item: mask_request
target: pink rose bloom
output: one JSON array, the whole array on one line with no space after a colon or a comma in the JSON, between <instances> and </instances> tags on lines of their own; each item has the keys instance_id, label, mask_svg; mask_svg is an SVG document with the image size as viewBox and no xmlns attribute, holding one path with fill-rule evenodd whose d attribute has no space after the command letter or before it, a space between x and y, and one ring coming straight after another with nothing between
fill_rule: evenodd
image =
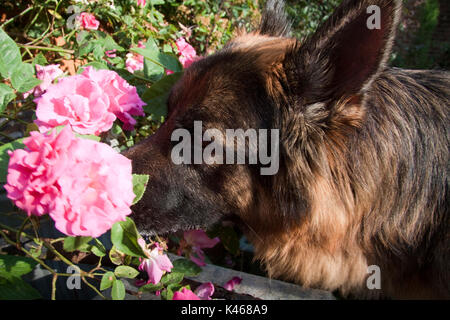
<instances>
[{"instance_id":1,"label":"pink rose bloom","mask_svg":"<svg viewBox=\"0 0 450 320\"><path fill-rule=\"evenodd\" d=\"M126 68L130 73L134 73L134 72L139 70L143 70L144 66L144 57L141 55L134 53L129 53L125 56L127 57L125 64L126 64ZM137 47L140 48L145 48L144 42L140 41L139 40Z\"/></svg>"},{"instance_id":2,"label":"pink rose bloom","mask_svg":"<svg viewBox=\"0 0 450 320\"><path fill-rule=\"evenodd\" d=\"M176 291L173 296L173 299L171 300L202 300L190 290L185 288L184 288L180 291Z\"/></svg>"},{"instance_id":3,"label":"pink rose bloom","mask_svg":"<svg viewBox=\"0 0 450 320\"><path fill-rule=\"evenodd\" d=\"M10 157L8 169L7 184L3 187L6 189L8 198L12 200L16 206L25 211L29 215L41 216L50 212L56 198L61 196L61 191L57 183L57 179L62 175L68 166L69 159L70 155L67 151L73 141L67 131L63 130L58 136L55 131L48 135L42 134L36 131L30 132L30 137L24 138L25 149L19 149L7 152Z\"/></svg>"},{"instance_id":4,"label":"pink rose bloom","mask_svg":"<svg viewBox=\"0 0 450 320\"><path fill-rule=\"evenodd\" d=\"M180 55L179 59L182 64L184 68L187 68L198 58L195 50L191 45L186 42L185 38L182 37L177 40L176 39L176 44L178 51Z\"/></svg>"},{"instance_id":5,"label":"pink rose bloom","mask_svg":"<svg viewBox=\"0 0 450 320\"><path fill-rule=\"evenodd\" d=\"M86 67L82 75L89 79L94 81L103 89L109 100L109 112L111 112L124 123L123 128L125 130L133 131L136 121L132 116L144 116L143 107L145 104L140 98L135 87L129 84L114 71L104 70L96 70L91 67Z\"/></svg>"},{"instance_id":6,"label":"pink rose bloom","mask_svg":"<svg viewBox=\"0 0 450 320\"><path fill-rule=\"evenodd\" d=\"M110 102L109 98L104 92L103 88L96 82L82 75L75 75L69 77L63 78L56 84L51 85L47 90L40 98L35 100L37 105L36 112L37 120L34 122L38 125L40 132L45 132L55 127L63 125L70 125L75 132L82 134L92 134L97 135L110 129L115 121L116 117L110 110Z\"/></svg>"},{"instance_id":7,"label":"pink rose bloom","mask_svg":"<svg viewBox=\"0 0 450 320\"><path fill-rule=\"evenodd\" d=\"M97 30L100 24L93 14L85 12L84 12L80 14L79 19L81 26L86 29L93 30Z\"/></svg>"},{"instance_id":8,"label":"pink rose bloom","mask_svg":"<svg viewBox=\"0 0 450 320\"><path fill-rule=\"evenodd\" d=\"M140 258L141 263L138 268L138 269L147 273L148 277L148 281L139 281L135 284L139 286L150 283L155 284L160 282L161 278L165 272L170 272L173 266L169 258L163 252L162 248L158 244L151 250L147 249L145 242L141 237L138 241L139 245L142 247L148 258L144 259Z\"/></svg>"},{"instance_id":9,"label":"pink rose bloom","mask_svg":"<svg viewBox=\"0 0 450 320\"><path fill-rule=\"evenodd\" d=\"M133 190L131 161L114 150L109 145L92 140L76 138L67 126L63 131L69 132L74 141L66 151L70 158L67 169L58 179L58 183L62 196L56 199L54 207L49 213L50 217L55 221L56 228L65 234L72 236L85 236L98 237L110 229L115 222L123 221L131 212L130 208L135 197Z\"/></svg>"},{"instance_id":10,"label":"pink rose bloom","mask_svg":"<svg viewBox=\"0 0 450 320\"><path fill-rule=\"evenodd\" d=\"M23 94L24 98L27 98L31 93L36 97L40 97L47 89L51 85L55 79L63 75L63 71L60 69L58 64L54 64L46 66L42 66L37 64L35 65L36 71L36 77L42 81L40 85L29 91Z\"/></svg>"},{"instance_id":11,"label":"pink rose bloom","mask_svg":"<svg viewBox=\"0 0 450 320\"><path fill-rule=\"evenodd\" d=\"M214 285L210 282L206 282L196 288L195 293L201 300L211 300L211 296L213 295L215 290Z\"/></svg>"},{"instance_id":12,"label":"pink rose bloom","mask_svg":"<svg viewBox=\"0 0 450 320\"><path fill-rule=\"evenodd\" d=\"M143 70L144 66L144 58L142 55L138 55L133 53L128 53L126 56L127 58L125 63L126 67L126 68L130 73L134 73L134 72L139 70Z\"/></svg>"},{"instance_id":13,"label":"pink rose bloom","mask_svg":"<svg viewBox=\"0 0 450 320\"><path fill-rule=\"evenodd\" d=\"M242 278L238 277L233 277L232 279L227 282L224 286L225 289L231 291L233 291L235 286L240 284L242 282Z\"/></svg>"},{"instance_id":14,"label":"pink rose bloom","mask_svg":"<svg viewBox=\"0 0 450 320\"><path fill-rule=\"evenodd\" d=\"M48 213L54 221L57 229L69 236L86 236L97 237L109 230L115 222L124 220L131 212L130 207L135 196L133 192L131 165L131 161L118 153L108 145L96 141L75 137L68 125L57 135L54 130L49 135L31 131L30 136L24 140L27 149L11 151L6 188L8 197L20 208L31 214L39 216Z\"/></svg>"},{"instance_id":15,"label":"pink rose bloom","mask_svg":"<svg viewBox=\"0 0 450 320\"><path fill-rule=\"evenodd\" d=\"M137 4L142 7L144 7L146 4L146 0L137 0Z\"/></svg>"},{"instance_id":16,"label":"pink rose bloom","mask_svg":"<svg viewBox=\"0 0 450 320\"><path fill-rule=\"evenodd\" d=\"M218 237L211 239L206 234L203 230L190 230L184 232L184 238L188 246L190 246L192 250L191 252L190 259L199 266L205 266L203 248L211 248L221 241Z\"/></svg>"}]
</instances>

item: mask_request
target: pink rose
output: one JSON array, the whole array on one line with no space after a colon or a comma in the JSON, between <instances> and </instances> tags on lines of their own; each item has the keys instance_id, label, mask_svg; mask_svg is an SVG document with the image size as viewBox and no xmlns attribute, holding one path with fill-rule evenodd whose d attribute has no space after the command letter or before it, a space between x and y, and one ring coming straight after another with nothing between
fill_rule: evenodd
<instances>
[{"instance_id":1,"label":"pink rose","mask_svg":"<svg viewBox=\"0 0 450 320\"><path fill-rule=\"evenodd\" d=\"M142 7L144 7L146 4L146 0L137 0L137 4Z\"/></svg>"},{"instance_id":2,"label":"pink rose","mask_svg":"<svg viewBox=\"0 0 450 320\"><path fill-rule=\"evenodd\" d=\"M40 131L44 132L59 125L70 125L75 132L82 134L92 134L96 135L109 130L117 116L124 124L124 130L132 130L137 121L132 117L145 115L142 107L146 104L139 97L135 87L131 86L115 72L107 70L96 70L88 65L82 74L61 79L58 83L50 86L45 94L35 101L37 105L36 114L37 119L35 122L38 126Z\"/></svg>"},{"instance_id":3,"label":"pink rose","mask_svg":"<svg viewBox=\"0 0 450 320\"><path fill-rule=\"evenodd\" d=\"M130 207L135 196L132 181L131 161L115 151L109 145L92 140L76 138L72 134L74 141L67 151L70 155L70 161L66 171L59 177L58 182L62 196L57 198L53 209L48 213L54 221L57 229L70 236L85 236L98 237L110 229L115 222L122 221L131 213Z\"/></svg>"},{"instance_id":4,"label":"pink rose","mask_svg":"<svg viewBox=\"0 0 450 320\"><path fill-rule=\"evenodd\" d=\"M41 216L50 212L56 198L61 196L61 191L56 181L64 172L67 169L70 155L67 151L73 141L70 135L65 129L58 136L55 131L48 135L42 134L35 131L30 132L30 137L24 138L25 149L19 149L8 153L10 157L8 169L7 184L3 187L6 189L8 198L12 200L16 206L25 211L29 215Z\"/></svg>"},{"instance_id":5,"label":"pink rose","mask_svg":"<svg viewBox=\"0 0 450 320\"><path fill-rule=\"evenodd\" d=\"M94 81L103 89L109 100L109 111L115 114L124 124L123 129L132 131L137 121L132 116L144 116L145 114L142 108L145 104L140 98L135 87L130 85L114 71L104 70L96 70L91 67L86 67L82 75Z\"/></svg>"},{"instance_id":6,"label":"pink rose","mask_svg":"<svg viewBox=\"0 0 450 320\"><path fill-rule=\"evenodd\" d=\"M79 19L81 26L86 29L93 30L97 30L100 24L93 14L85 12L84 12L80 14Z\"/></svg>"},{"instance_id":7,"label":"pink rose","mask_svg":"<svg viewBox=\"0 0 450 320\"><path fill-rule=\"evenodd\" d=\"M240 284L242 282L242 278L238 277L233 277L232 279L227 282L224 286L225 289L231 291L233 291L235 286Z\"/></svg>"},{"instance_id":8,"label":"pink rose","mask_svg":"<svg viewBox=\"0 0 450 320\"><path fill-rule=\"evenodd\" d=\"M97 237L109 230L115 222L124 220L131 212L130 207L135 196L133 192L131 165L131 161L115 151L108 145L95 141L75 137L68 125L58 135L54 131L48 135L36 132L30 132L31 136L23 141L28 148L11 152L7 178L8 182L5 186L9 198L20 208L24 210L29 214L40 215L48 213L54 221L57 229L69 236L86 236Z\"/></svg>"},{"instance_id":9,"label":"pink rose","mask_svg":"<svg viewBox=\"0 0 450 320\"><path fill-rule=\"evenodd\" d=\"M126 62L126 68L130 73L134 73L134 72L139 70L143 70L144 66L144 57L141 55L134 53L129 53L125 56L127 57ZM140 48L145 48L144 42L140 41L139 40L137 47Z\"/></svg>"},{"instance_id":10,"label":"pink rose","mask_svg":"<svg viewBox=\"0 0 450 320\"><path fill-rule=\"evenodd\" d=\"M110 102L109 98L104 92L103 88L99 84L83 75L75 75L66 78L62 78L58 83L48 87L46 93L34 102L37 104L36 113L37 120L34 122L38 125L40 132L45 132L55 127L62 125L70 125L74 131L83 134L92 134L97 135L111 128L116 117L110 110Z\"/></svg>"},{"instance_id":11,"label":"pink rose","mask_svg":"<svg viewBox=\"0 0 450 320\"><path fill-rule=\"evenodd\" d=\"M204 256L203 248L211 248L215 246L221 240L218 238L212 238L214 239L209 238L203 230L190 230L184 232L184 239L189 247L191 247L191 251L190 258L193 262L200 266L204 266L206 265L204 261L205 257Z\"/></svg>"},{"instance_id":12,"label":"pink rose","mask_svg":"<svg viewBox=\"0 0 450 320\"><path fill-rule=\"evenodd\" d=\"M195 50L191 45L186 42L185 38L182 37L177 40L176 39L176 44L180 57L179 59L182 64L184 68L187 68L198 58Z\"/></svg>"},{"instance_id":13,"label":"pink rose","mask_svg":"<svg viewBox=\"0 0 450 320\"><path fill-rule=\"evenodd\" d=\"M42 80L41 84L36 87L28 92L24 93L24 98L27 98L31 93L36 97L40 97L53 82L57 78L63 75L63 71L60 69L58 64L49 65L47 66L42 66L37 64L35 65L36 71L36 77L40 80Z\"/></svg>"},{"instance_id":14,"label":"pink rose","mask_svg":"<svg viewBox=\"0 0 450 320\"><path fill-rule=\"evenodd\" d=\"M190 290L185 288L184 288L180 291L176 291L173 296L173 299L171 300L202 300Z\"/></svg>"},{"instance_id":15,"label":"pink rose","mask_svg":"<svg viewBox=\"0 0 450 320\"><path fill-rule=\"evenodd\" d=\"M162 277L165 272L170 272L173 266L169 258L163 252L162 248L158 244L151 250L147 249L145 242L141 237L138 241L139 245L142 247L148 258L144 259L140 258L141 263L138 268L139 270L147 272L148 278L148 282L140 281L136 283L138 286L150 283L155 284L159 283Z\"/></svg>"}]
</instances>

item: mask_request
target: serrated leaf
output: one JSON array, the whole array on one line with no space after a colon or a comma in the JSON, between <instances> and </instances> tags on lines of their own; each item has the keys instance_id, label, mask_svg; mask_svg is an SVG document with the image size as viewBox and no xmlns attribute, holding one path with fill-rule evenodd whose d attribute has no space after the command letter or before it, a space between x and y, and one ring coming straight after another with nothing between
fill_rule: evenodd
<instances>
[{"instance_id":1,"label":"serrated leaf","mask_svg":"<svg viewBox=\"0 0 450 320\"><path fill-rule=\"evenodd\" d=\"M133 279L134 278L139 274L139 271L129 266L119 266L115 269L114 273L117 277L121 277Z\"/></svg>"},{"instance_id":2,"label":"serrated leaf","mask_svg":"<svg viewBox=\"0 0 450 320\"><path fill-rule=\"evenodd\" d=\"M115 276L113 272L106 272L102 277L100 285L100 290L102 291L107 289L111 287L115 279Z\"/></svg>"},{"instance_id":3,"label":"serrated leaf","mask_svg":"<svg viewBox=\"0 0 450 320\"><path fill-rule=\"evenodd\" d=\"M78 236L76 237L65 237L63 245L63 249L68 252L79 251L90 251L90 245L87 244L93 239L90 237L84 237Z\"/></svg>"},{"instance_id":4,"label":"serrated leaf","mask_svg":"<svg viewBox=\"0 0 450 320\"><path fill-rule=\"evenodd\" d=\"M123 300L125 297L125 292L126 294L125 287L122 281L117 279L114 279L112 286L111 295L112 299L115 300Z\"/></svg>"},{"instance_id":5,"label":"serrated leaf","mask_svg":"<svg viewBox=\"0 0 450 320\"><path fill-rule=\"evenodd\" d=\"M2 28L0 28L0 75L4 78L10 78L17 68L21 65L22 61L20 51L14 40L10 38Z\"/></svg>"},{"instance_id":6,"label":"serrated leaf","mask_svg":"<svg viewBox=\"0 0 450 320\"><path fill-rule=\"evenodd\" d=\"M0 112L3 112L6 108L9 102L11 102L15 97L16 96L14 90L6 84L0 83Z\"/></svg>"},{"instance_id":7,"label":"serrated leaf","mask_svg":"<svg viewBox=\"0 0 450 320\"><path fill-rule=\"evenodd\" d=\"M170 271L173 273L182 273L186 276L195 276L199 274L202 270L200 267L190 260L189 260L182 258L183 259L178 259L172 262L174 268Z\"/></svg>"},{"instance_id":8,"label":"serrated leaf","mask_svg":"<svg viewBox=\"0 0 450 320\"><path fill-rule=\"evenodd\" d=\"M133 221L127 217L125 221L116 222L113 226L111 230L111 240L113 244L117 249L126 254L137 257L141 257L146 258L145 253L137 241L140 236Z\"/></svg>"},{"instance_id":9,"label":"serrated leaf","mask_svg":"<svg viewBox=\"0 0 450 320\"><path fill-rule=\"evenodd\" d=\"M139 288L139 291L142 292L154 292L163 289L164 286L163 285L160 281L158 284L155 284L149 283Z\"/></svg>"},{"instance_id":10,"label":"serrated leaf","mask_svg":"<svg viewBox=\"0 0 450 320\"><path fill-rule=\"evenodd\" d=\"M180 283L183 279L184 278L184 274L180 272L172 272L164 275L161 279L161 283L166 286L170 284L176 284Z\"/></svg>"},{"instance_id":11,"label":"serrated leaf","mask_svg":"<svg viewBox=\"0 0 450 320\"><path fill-rule=\"evenodd\" d=\"M137 203L143 196L145 192L149 179L149 175L145 175L133 174L133 191L136 196L133 201L133 205Z\"/></svg>"},{"instance_id":12,"label":"serrated leaf","mask_svg":"<svg viewBox=\"0 0 450 320\"><path fill-rule=\"evenodd\" d=\"M8 151L10 150L12 151L18 149L22 149L26 146L23 143L24 138L20 138L20 139L14 141L0 146L0 183L5 183L6 181L7 173L8 169L9 159Z\"/></svg>"}]
</instances>

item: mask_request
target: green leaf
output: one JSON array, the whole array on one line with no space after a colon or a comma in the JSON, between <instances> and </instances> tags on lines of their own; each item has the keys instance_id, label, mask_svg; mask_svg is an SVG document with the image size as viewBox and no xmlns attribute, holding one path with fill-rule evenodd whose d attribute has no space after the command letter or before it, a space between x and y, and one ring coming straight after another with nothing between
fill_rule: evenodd
<instances>
[{"instance_id":1,"label":"green leaf","mask_svg":"<svg viewBox=\"0 0 450 320\"><path fill-rule=\"evenodd\" d=\"M14 41L8 36L4 30L0 28L0 75L4 78L9 78L21 64L22 62L20 51L18 47Z\"/></svg>"},{"instance_id":2,"label":"green leaf","mask_svg":"<svg viewBox=\"0 0 450 320\"><path fill-rule=\"evenodd\" d=\"M183 279L184 278L184 274L180 272L172 272L164 275L161 279L161 283L166 286L170 284L176 284L180 283Z\"/></svg>"},{"instance_id":3,"label":"green leaf","mask_svg":"<svg viewBox=\"0 0 450 320\"><path fill-rule=\"evenodd\" d=\"M93 246L92 244L91 251L91 252L95 254L96 256L101 257L105 256L106 254L106 249L100 241L96 238L94 240L95 242Z\"/></svg>"},{"instance_id":4,"label":"green leaf","mask_svg":"<svg viewBox=\"0 0 450 320\"><path fill-rule=\"evenodd\" d=\"M7 255L0 255L0 276L5 278L14 277L19 277L28 273L33 270L37 263L36 261L30 258L17 256Z\"/></svg>"},{"instance_id":5,"label":"green leaf","mask_svg":"<svg viewBox=\"0 0 450 320\"><path fill-rule=\"evenodd\" d=\"M80 251L90 251L90 246L87 244L93 239L90 237L84 237L79 236L75 237L65 237L63 245L63 249L68 252L72 252L77 250Z\"/></svg>"},{"instance_id":6,"label":"green leaf","mask_svg":"<svg viewBox=\"0 0 450 320\"><path fill-rule=\"evenodd\" d=\"M76 72L79 74L82 73L87 66L91 66L95 69L98 70L108 70L108 65L102 62L97 61L93 61L93 62L88 63L79 68L80 69Z\"/></svg>"},{"instance_id":7,"label":"green leaf","mask_svg":"<svg viewBox=\"0 0 450 320\"><path fill-rule=\"evenodd\" d=\"M125 297L125 287L122 281L117 279L114 279L112 287L111 295L113 300L123 300Z\"/></svg>"},{"instance_id":8,"label":"green leaf","mask_svg":"<svg viewBox=\"0 0 450 320\"><path fill-rule=\"evenodd\" d=\"M182 258L176 260L172 262L174 268L170 271L173 273L182 273L186 276L195 276L199 274L202 270L200 267L190 260L189 260Z\"/></svg>"},{"instance_id":9,"label":"green leaf","mask_svg":"<svg viewBox=\"0 0 450 320\"><path fill-rule=\"evenodd\" d=\"M45 57L42 53L38 53L33 60L33 66L35 66L37 64L43 66L47 65L48 63L47 59Z\"/></svg>"},{"instance_id":10,"label":"green leaf","mask_svg":"<svg viewBox=\"0 0 450 320\"><path fill-rule=\"evenodd\" d=\"M139 271L129 266L119 266L115 269L114 273L117 277L121 277L133 279L134 278L139 274Z\"/></svg>"},{"instance_id":11,"label":"green leaf","mask_svg":"<svg viewBox=\"0 0 450 320\"><path fill-rule=\"evenodd\" d=\"M149 179L149 175L144 175L146 174L141 175L137 174L133 174L133 192L134 192L136 196L133 201L133 205L137 203L143 196L145 192Z\"/></svg>"},{"instance_id":12,"label":"green leaf","mask_svg":"<svg viewBox=\"0 0 450 320\"><path fill-rule=\"evenodd\" d=\"M115 276L113 272L106 272L102 277L100 285L100 290L102 291L107 289L111 287L112 286L115 279Z\"/></svg>"},{"instance_id":13,"label":"green leaf","mask_svg":"<svg viewBox=\"0 0 450 320\"><path fill-rule=\"evenodd\" d=\"M29 284L20 278L18 277L11 277L7 278L0 276L0 300L27 300L38 299L42 298L39 292Z\"/></svg>"},{"instance_id":14,"label":"green leaf","mask_svg":"<svg viewBox=\"0 0 450 320\"><path fill-rule=\"evenodd\" d=\"M6 108L9 102L12 101L15 97L16 96L14 90L6 84L0 83L0 112L3 112Z\"/></svg>"},{"instance_id":15,"label":"green leaf","mask_svg":"<svg viewBox=\"0 0 450 320\"><path fill-rule=\"evenodd\" d=\"M160 281L158 284L155 284L149 283L139 288L139 291L142 292L154 292L163 289L164 286L163 285Z\"/></svg>"},{"instance_id":16,"label":"green leaf","mask_svg":"<svg viewBox=\"0 0 450 320\"><path fill-rule=\"evenodd\" d=\"M179 290L182 286L181 285L176 283L171 283L173 284L169 284L166 289L161 292L161 298L164 300L171 300L173 299L174 291L175 291Z\"/></svg>"},{"instance_id":17,"label":"green leaf","mask_svg":"<svg viewBox=\"0 0 450 320\"><path fill-rule=\"evenodd\" d=\"M164 75L164 67L155 63L150 60L146 59L144 59L144 66L143 73L144 71L144 76L151 81L156 82L160 80Z\"/></svg>"},{"instance_id":18,"label":"green leaf","mask_svg":"<svg viewBox=\"0 0 450 320\"><path fill-rule=\"evenodd\" d=\"M32 64L24 63L17 67L13 74L11 76L11 83L14 88L18 91L22 93L26 92L32 89L41 83L42 81L34 77L34 68Z\"/></svg>"},{"instance_id":19,"label":"green leaf","mask_svg":"<svg viewBox=\"0 0 450 320\"><path fill-rule=\"evenodd\" d=\"M160 52L160 51L153 48L141 48L137 47L135 48L131 48L131 52L132 51L141 55L145 58L165 68L174 72L182 72L183 68L177 57L173 55L165 53Z\"/></svg>"},{"instance_id":20,"label":"green leaf","mask_svg":"<svg viewBox=\"0 0 450 320\"><path fill-rule=\"evenodd\" d=\"M113 226L111 232L111 239L113 244L117 249L126 254L133 256L146 258L145 253L137 241L140 236L133 221L127 217L125 221L116 222Z\"/></svg>"},{"instance_id":21,"label":"green leaf","mask_svg":"<svg viewBox=\"0 0 450 320\"><path fill-rule=\"evenodd\" d=\"M147 104L144 108L144 111L148 114L152 114L154 120L159 121L163 117L167 117L167 100L170 90L175 83L179 80L182 75L181 71L164 77L162 79L155 83L143 93L142 97L143 101Z\"/></svg>"},{"instance_id":22,"label":"green leaf","mask_svg":"<svg viewBox=\"0 0 450 320\"><path fill-rule=\"evenodd\" d=\"M0 183L5 183L7 175L9 160L8 150L12 151L18 149L22 149L26 146L23 143L24 137L19 139L1 146L0 147Z\"/></svg>"}]
</instances>

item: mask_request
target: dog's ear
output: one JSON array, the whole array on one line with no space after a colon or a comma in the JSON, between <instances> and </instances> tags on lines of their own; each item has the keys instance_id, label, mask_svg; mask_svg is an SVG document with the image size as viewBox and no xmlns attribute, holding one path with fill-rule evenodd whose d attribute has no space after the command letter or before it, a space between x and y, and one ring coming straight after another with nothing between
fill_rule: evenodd
<instances>
[{"instance_id":1,"label":"dog's ear","mask_svg":"<svg viewBox=\"0 0 450 320\"><path fill-rule=\"evenodd\" d=\"M284 1L280 0L267 0L262 16L261 23L258 29L258 33L264 35L276 37L286 37L290 35L291 25L286 13Z\"/></svg>"},{"instance_id":2,"label":"dog's ear","mask_svg":"<svg viewBox=\"0 0 450 320\"><path fill-rule=\"evenodd\" d=\"M385 67L390 55L400 14L401 0L344 0L329 19L319 28L317 32L303 43L296 46L285 55L285 70L291 86L307 103L328 100L334 100L364 92Z\"/></svg>"}]
</instances>

